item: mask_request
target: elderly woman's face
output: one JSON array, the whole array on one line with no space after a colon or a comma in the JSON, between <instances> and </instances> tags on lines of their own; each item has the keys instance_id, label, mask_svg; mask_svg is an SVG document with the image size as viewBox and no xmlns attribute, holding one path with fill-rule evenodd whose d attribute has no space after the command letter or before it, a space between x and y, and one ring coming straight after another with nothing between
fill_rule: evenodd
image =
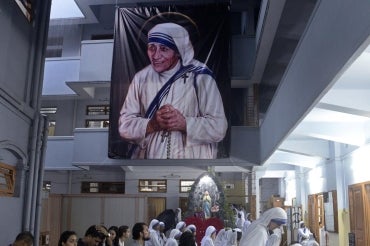
<instances>
[{"instance_id":1,"label":"elderly woman's face","mask_svg":"<svg viewBox=\"0 0 370 246\"><path fill-rule=\"evenodd\" d=\"M153 67L155 71L159 73L172 69L176 64L179 59L179 57L177 53L173 50L162 44L158 43L149 43L147 49L147 53Z\"/></svg>"}]
</instances>

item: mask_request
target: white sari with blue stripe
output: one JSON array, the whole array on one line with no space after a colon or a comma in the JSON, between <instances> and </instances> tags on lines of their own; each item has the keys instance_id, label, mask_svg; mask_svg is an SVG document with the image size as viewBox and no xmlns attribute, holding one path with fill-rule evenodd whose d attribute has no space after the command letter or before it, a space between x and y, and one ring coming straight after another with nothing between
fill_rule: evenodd
<instances>
[{"instance_id":1,"label":"white sari with blue stripe","mask_svg":"<svg viewBox=\"0 0 370 246\"><path fill-rule=\"evenodd\" d=\"M209 159L216 158L217 154L217 143L224 138L227 128L227 123L225 115L221 96L216 83L206 66L195 59L187 65L188 71L185 76L177 76L169 85L165 86L166 84L181 68L180 62L172 69L159 74L149 65L136 74L131 84L124 104L122 108L119 123L119 130L122 137L131 143L137 145L132 154L131 158L160 159L164 159L168 158L175 159L183 158L196 159ZM166 141L163 141L162 131L153 133L145 137L147 125L151 117L153 117L157 109L166 104L170 104L184 115L186 122L186 134L179 131L173 131L170 136L171 146L169 157ZM158 94L160 90L166 92Z\"/></svg>"}]
</instances>

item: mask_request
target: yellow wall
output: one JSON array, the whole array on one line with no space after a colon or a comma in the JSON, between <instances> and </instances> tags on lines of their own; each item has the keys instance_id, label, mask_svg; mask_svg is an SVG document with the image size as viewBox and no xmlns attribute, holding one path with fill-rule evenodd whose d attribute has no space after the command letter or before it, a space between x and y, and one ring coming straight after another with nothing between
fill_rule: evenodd
<instances>
[{"instance_id":1,"label":"yellow wall","mask_svg":"<svg viewBox=\"0 0 370 246\"><path fill-rule=\"evenodd\" d=\"M338 223L339 235L339 239L338 237L339 242L335 243L331 241L330 240L330 245L348 246L348 234L350 231L350 225L349 212L348 210L338 209Z\"/></svg>"}]
</instances>

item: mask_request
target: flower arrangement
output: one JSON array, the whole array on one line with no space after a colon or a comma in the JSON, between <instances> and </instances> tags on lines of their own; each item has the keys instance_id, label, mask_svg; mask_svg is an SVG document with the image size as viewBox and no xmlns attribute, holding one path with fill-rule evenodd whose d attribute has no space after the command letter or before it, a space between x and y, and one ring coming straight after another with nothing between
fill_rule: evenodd
<instances>
[{"instance_id":1,"label":"flower arrangement","mask_svg":"<svg viewBox=\"0 0 370 246\"><path fill-rule=\"evenodd\" d=\"M222 220L218 218L214 217L207 219L196 217L188 217L184 220L187 225L193 224L195 225L197 229L196 232L197 232L196 237L196 241L199 246L200 244L200 242L203 237L204 237L207 227L212 225L213 226L216 228L217 232L222 229L224 228L224 224Z\"/></svg>"}]
</instances>

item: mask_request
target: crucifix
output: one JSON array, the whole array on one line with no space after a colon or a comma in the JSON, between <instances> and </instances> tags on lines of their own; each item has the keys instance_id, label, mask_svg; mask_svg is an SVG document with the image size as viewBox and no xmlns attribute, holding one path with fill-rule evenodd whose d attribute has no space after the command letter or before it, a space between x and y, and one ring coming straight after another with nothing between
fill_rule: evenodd
<instances>
[{"instance_id":1,"label":"crucifix","mask_svg":"<svg viewBox=\"0 0 370 246\"><path fill-rule=\"evenodd\" d=\"M182 77L184 80L184 85L186 83L186 79L190 76L187 76L186 72Z\"/></svg>"}]
</instances>

